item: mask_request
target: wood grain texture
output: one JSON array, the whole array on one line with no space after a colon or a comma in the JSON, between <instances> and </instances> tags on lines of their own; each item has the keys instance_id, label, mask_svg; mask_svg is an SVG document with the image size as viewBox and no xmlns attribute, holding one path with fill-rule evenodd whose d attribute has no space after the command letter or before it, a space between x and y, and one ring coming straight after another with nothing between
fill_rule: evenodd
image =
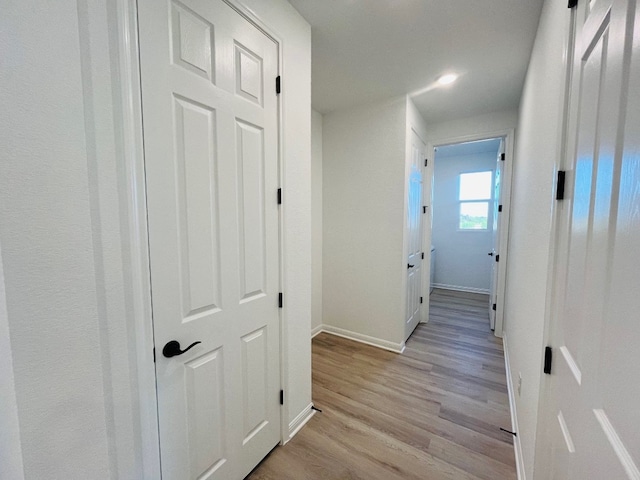
<instances>
[{"instance_id":1,"label":"wood grain texture","mask_svg":"<svg viewBox=\"0 0 640 480\"><path fill-rule=\"evenodd\" d=\"M277 447L247 478L254 480L314 480L319 479L356 480L434 479L507 480L516 478L514 455L511 435L500 431L500 427L511 429L502 344L489 329L488 296L435 289L431 296L430 323L419 325L407 343L406 351L400 355L324 333L313 338L313 403L322 410L285 447Z\"/></svg>"}]
</instances>

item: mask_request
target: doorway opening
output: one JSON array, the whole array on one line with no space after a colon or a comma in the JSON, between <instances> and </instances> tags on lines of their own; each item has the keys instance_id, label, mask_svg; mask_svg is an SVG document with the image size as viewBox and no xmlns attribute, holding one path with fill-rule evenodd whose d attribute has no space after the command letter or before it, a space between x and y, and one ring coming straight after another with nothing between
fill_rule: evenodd
<instances>
[{"instance_id":1,"label":"doorway opening","mask_svg":"<svg viewBox=\"0 0 640 480\"><path fill-rule=\"evenodd\" d=\"M506 249L506 237L509 188L506 165L507 135L498 135L489 137L442 143L434 147L431 196L431 234L430 295L435 291L440 298L464 298L477 305L481 305L491 330L498 336L502 336L502 304L504 285L504 264Z\"/></svg>"}]
</instances>

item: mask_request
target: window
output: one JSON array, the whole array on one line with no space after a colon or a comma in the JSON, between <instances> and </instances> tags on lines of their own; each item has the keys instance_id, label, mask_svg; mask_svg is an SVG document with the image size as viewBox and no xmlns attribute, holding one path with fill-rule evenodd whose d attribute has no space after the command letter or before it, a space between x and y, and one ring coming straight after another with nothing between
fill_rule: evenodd
<instances>
[{"instance_id":1,"label":"window","mask_svg":"<svg viewBox=\"0 0 640 480\"><path fill-rule=\"evenodd\" d=\"M492 194L493 171L482 171L484 172L462 173L459 177L459 230L488 230L489 204Z\"/></svg>"}]
</instances>

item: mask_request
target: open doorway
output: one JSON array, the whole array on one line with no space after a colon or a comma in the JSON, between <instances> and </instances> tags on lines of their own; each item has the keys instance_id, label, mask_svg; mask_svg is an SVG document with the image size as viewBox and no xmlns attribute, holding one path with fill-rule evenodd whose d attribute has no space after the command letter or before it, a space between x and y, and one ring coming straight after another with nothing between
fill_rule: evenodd
<instances>
[{"instance_id":1,"label":"open doorway","mask_svg":"<svg viewBox=\"0 0 640 480\"><path fill-rule=\"evenodd\" d=\"M500 248L501 243L505 246L507 222L504 216L508 210L504 204L509 193L506 187L511 182L505 182L506 135L445 144L434 147L434 164L432 181L431 276L431 287L442 295L464 297L486 306L483 315L496 335L501 336L502 328L502 294L504 287L504 275L500 263L505 257Z\"/></svg>"}]
</instances>

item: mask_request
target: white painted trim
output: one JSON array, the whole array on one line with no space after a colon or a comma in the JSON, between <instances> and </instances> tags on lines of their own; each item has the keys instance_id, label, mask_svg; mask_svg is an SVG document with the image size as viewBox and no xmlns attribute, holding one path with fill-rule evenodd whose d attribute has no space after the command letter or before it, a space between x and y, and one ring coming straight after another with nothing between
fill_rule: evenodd
<instances>
[{"instance_id":1,"label":"white painted trim","mask_svg":"<svg viewBox=\"0 0 640 480\"><path fill-rule=\"evenodd\" d=\"M515 130L511 128L486 133L466 135L457 137L439 139L432 142L433 159L435 156L435 148L441 146L501 137L505 139L505 161L503 177L502 205L503 205L500 236L500 255L502 261L498 262L498 281L494 335L498 337L503 337L504 314L508 252L508 240L510 227L511 195L515 146Z\"/></svg>"},{"instance_id":2,"label":"white painted trim","mask_svg":"<svg viewBox=\"0 0 640 480\"><path fill-rule=\"evenodd\" d=\"M129 276L133 313L131 327L135 337L131 344L132 358L137 376L137 387L134 391L137 398L139 417L140 440L144 478L160 478L160 459L158 414L155 367L153 355L154 347L148 243L146 189L144 166L141 89L140 77L137 0L117 0L118 46L121 102L123 175L125 187L129 251Z\"/></svg>"},{"instance_id":3,"label":"white painted trim","mask_svg":"<svg viewBox=\"0 0 640 480\"><path fill-rule=\"evenodd\" d=\"M15 388L15 384L8 314L7 309L2 254L0 245L0 350L3 354L2 366L0 366L0 407L0 430L3 434L0 438L0 478L24 480L24 471L21 436L19 421L19 414Z\"/></svg>"},{"instance_id":4,"label":"white painted trim","mask_svg":"<svg viewBox=\"0 0 640 480\"><path fill-rule=\"evenodd\" d=\"M564 358L566 363L573 375L578 385L581 385L581 371L577 363L566 346L567 345L560 346L560 350Z\"/></svg>"},{"instance_id":5,"label":"white painted trim","mask_svg":"<svg viewBox=\"0 0 640 480\"><path fill-rule=\"evenodd\" d=\"M511 418L512 430L518 434L513 437L517 476L518 480L526 480L526 476L523 456L521 442L519 432L515 396L515 391L511 374L507 338L506 332L502 337L503 343L504 357L509 401Z\"/></svg>"},{"instance_id":6,"label":"white painted trim","mask_svg":"<svg viewBox=\"0 0 640 480\"><path fill-rule=\"evenodd\" d=\"M311 338L313 338L323 331L323 326L322 324L317 326L311 330Z\"/></svg>"},{"instance_id":7,"label":"white painted trim","mask_svg":"<svg viewBox=\"0 0 640 480\"><path fill-rule=\"evenodd\" d=\"M291 422L288 427L288 439L282 444L285 444L293 438L311 418L315 415L316 411L312 408L314 403L311 403L303 409Z\"/></svg>"},{"instance_id":8,"label":"white painted trim","mask_svg":"<svg viewBox=\"0 0 640 480\"><path fill-rule=\"evenodd\" d=\"M452 285L434 283L433 286L435 288L448 290L466 292L470 293L489 294L491 290L487 289L483 289L471 287L468 287Z\"/></svg>"},{"instance_id":9,"label":"white painted trim","mask_svg":"<svg viewBox=\"0 0 640 480\"><path fill-rule=\"evenodd\" d=\"M640 470L633 460L631 455L608 418L604 410L600 409L594 409L593 411L612 448L617 456L625 471L630 480L640 480Z\"/></svg>"},{"instance_id":10,"label":"white painted trim","mask_svg":"<svg viewBox=\"0 0 640 480\"><path fill-rule=\"evenodd\" d=\"M575 453L575 446L565 421L562 411L559 411L557 418L559 425L567 447L568 453Z\"/></svg>"},{"instance_id":11,"label":"white painted trim","mask_svg":"<svg viewBox=\"0 0 640 480\"><path fill-rule=\"evenodd\" d=\"M396 343L347 330L341 328L323 324L321 331L327 333L344 338L397 353L403 353L405 349L405 342L400 343Z\"/></svg>"}]
</instances>

